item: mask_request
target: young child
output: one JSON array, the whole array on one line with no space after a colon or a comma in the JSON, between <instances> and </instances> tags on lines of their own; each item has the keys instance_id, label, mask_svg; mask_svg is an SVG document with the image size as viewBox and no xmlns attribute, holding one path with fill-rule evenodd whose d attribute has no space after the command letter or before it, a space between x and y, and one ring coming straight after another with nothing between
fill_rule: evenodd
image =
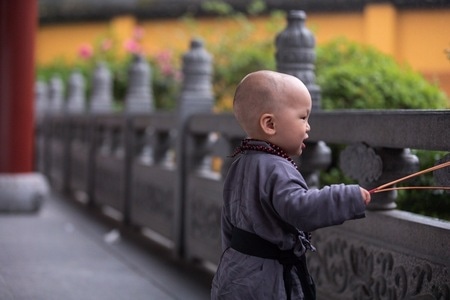
<instances>
[{"instance_id":1,"label":"young child","mask_svg":"<svg viewBox=\"0 0 450 300\"><path fill-rule=\"evenodd\" d=\"M306 267L305 254L307 250L315 250L309 241L309 232L319 228L343 223L347 220L365 217L365 207L370 201L370 193L357 185L333 185L318 189L309 189L291 157L300 155L305 147L304 141L308 138L310 127L308 121L311 111L311 97L305 85L296 77L271 71L257 71L246 76L237 87L233 105L235 117L248 136L234 154L239 155L230 168L224 184L222 219L222 246L224 251L212 283L211 299L315 299L315 287Z\"/></svg>"}]
</instances>

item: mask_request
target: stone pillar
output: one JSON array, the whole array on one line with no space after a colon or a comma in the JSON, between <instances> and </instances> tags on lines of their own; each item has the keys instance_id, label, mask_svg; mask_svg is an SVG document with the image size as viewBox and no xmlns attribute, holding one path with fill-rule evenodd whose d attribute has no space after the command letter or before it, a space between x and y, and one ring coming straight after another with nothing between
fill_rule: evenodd
<instances>
[{"instance_id":1,"label":"stone pillar","mask_svg":"<svg viewBox=\"0 0 450 300\"><path fill-rule=\"evenodd\" d=\"M90 100L89 112L92 114L98 114L109 113L113 111L112 102L113 104L112 78L112 74L105 62L98 62L93 76L92 83L92 94Z\"/></svg>"},{"instance_id":2,"label":"stone pillar","mask_svg":"<svg viewBox=\"0 0 450 300\"><path fill-rule=\"evenodd\" d=\"M135 54L128 70L128 78L127 91L125 101L125 115L123 127L123 131L119 138L122 141L118 143L122 146L122 150L125 150L125 159L124 170L125 174L124 179L124 206L123 210L124 222L127 225L130 221L130 213L131 209L130 205L131 201L125 201L131 197L131 190L132 180L131 168L133 156L135 151L132 147L133 134L132 127L132 120L134 115L141 114L148 114L154 110L152 86L151 85L151 69L149 63L143 55L139 54Z\"/></svg>"},{"instance_id":3,"label":"stone pillar","mask_svg":"<svg viewBox=\"0 0 450 300\"><path fill-rule=\"evenodd\" d=\"M74 70L71 74L69 79L68 88L68 97L66 103L65 113L70 115L81 114L85 112L85 106L86 108L85 101L86 103L85 94L85 79L79 70Z\"/></svg>"},{"instance_id":4,"label":"stone pillar","mask_svg":"<svg viewBox=\"0 0 450 300\"><path fill-rule=\"evenodd\" d=\"M43 81L37 81L35 85L35 93L36 97L35 102L35 124L39 124L43 122L48 111L49 102L48 89L47 83Z\"/></svg>"},{"instance_id":5,"label":"stone pillar","mask_svg":"<svg viewBox=\"0 0 450 300\"><path fill-rule=\"evenodd\" d=\"M52 136L51 147L51 153L52 157L59 156L59 159L53 161L51 165L53 170L50 174L54 175L49 177L53 188L58 190L61 192L68 192L69 190L71 176L72 172L71 167L72 166L71 159L71 145L75 137L74 122L75 116L80 116L86 111L85 86L85 79L83 75L79 70L75 69L70 75L68 82L68 92L67 98L63 106L64 121L59 121L54 125L59 127L58 132L60 133Z\"/></svg>"},{"instance_id":6,"label":"stone pillar","mask_svg":"<svg viewBox=\"0 0 450 300\"><path fill-rule=\"evenodd\" d=\"M304 11L296 10L288 12L287 21L287 27L277 35L275 40L276 46L276 61L277 71L297 77L307 86L312 98L312 114L320 110L320 88L316 85L315 80L314 64L316 56L315 51L315 37L305 26L306 15ZM321 169L325 169L331 162L331 151L325 143L320 141L316 143L306 142L307 147L299 159L300 169L307 182L310 187L319 187L319 173Z\"/></svg>"},{"instance_id":7,"label":"stone pillar","mask_svg":"<svg viewBox=\"0 0 450 300\"><path fill-rule=\"evenodd\" d=\"M54 115L62 114L64 110L64 84L60 76L55 74L50 80L49 87L49 114Z\"/></svg>"},{"instance_id":8,"label":"stone pillar","mask_svg":"<svg viewBox=\"0 0 450 300\"><path fill-rule=\"evenodd\" d=\"M148 113L154 110L154 105L152 88L151 84L152 80L151 73L151 69L149 64L143 55L135 55L128 71L129 76L128 79L127 92L125 102L125 111L127 114Z\"/></svg>"},{"instance_id":9,"label":"stone pillar","mask_svg":"<svg viewBox=\"0 0 450 300\"><path fill-rule=\"evenodd\" d=\"M178 115L181 123L184 123L189 116L197 112L211 112L214 104L214 101L212 87L212 75L213 71L211 55L204 49L203 42L199 39L195 39L191 41L190 51L183 55L183 82L180 97L177 106Z\"/></svg>"},{"instance_id":10,"label":"stone pillar","mask_svg":"<svg viewBox=\"0 0 450 300\"><path fill-rule=\"evenodd\" d=\"M180 96L177 105L177 137L176 154L177 174L175 214L174 218L178 223L174 225L175 231L175 248L178 255L184 255L184 236L182 235L184 223L185 199L185 184L190 165L189 160L193 156L193 141L187 139L185 134L187 122L190 116L196 113L209 112L213 110L214 101L212 87L212 77L213 71L211 55L204 49L202 40L197 39L191 40L190 50L183 57L183 82Z\"/></svg>"},{"instance_id":11,"label":"stone pillar","mask_svg":"<svg viewBox=\"0 0 450 300\"><path fill-rule=\"evenodd\" d=\"M37 20L37 1L18 0L16 1L2 1L0 8L0 45L0 105L0 212L26 212L38 210L48 191L48 183L43 175L34 172L33 154L34 150L34 101L35 97L34 48L34 42Z\"/></svg>"}]
</instances>

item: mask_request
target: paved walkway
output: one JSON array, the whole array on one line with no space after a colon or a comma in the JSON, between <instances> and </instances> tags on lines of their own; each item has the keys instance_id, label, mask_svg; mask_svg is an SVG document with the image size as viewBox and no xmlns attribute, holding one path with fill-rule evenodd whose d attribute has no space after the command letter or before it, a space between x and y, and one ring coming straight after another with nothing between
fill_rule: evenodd
<instances>
[{"instance_id":1,"label":"paved walkway","mask_svg":"<svg viewBox=\"0 0 450 300\"><path fill-rule=\"evenodd\" d=\"M211 273L199 269L190 265L182 264L165 254L167 252L146 240L119 229L116 224L94 214L78 203L52 195L44 204L39 212L32 214L0 214L0 300L110 300L171 299L196 300L209 299Z\"/></svg>"}]
</instances>

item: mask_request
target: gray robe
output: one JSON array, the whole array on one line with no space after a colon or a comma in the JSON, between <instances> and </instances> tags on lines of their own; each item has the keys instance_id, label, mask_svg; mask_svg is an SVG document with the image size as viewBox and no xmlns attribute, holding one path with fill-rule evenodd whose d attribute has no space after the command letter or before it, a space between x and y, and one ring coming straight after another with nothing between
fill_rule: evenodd
<instances>
[{"instance_id":1,"label":"gray robe","mask_svg":"<svg viewBox=\"0 0 450 300\"><path fill-rule=\"evenodd\" d=\"M282 250L295 249L295 253L299 256L305 253L306 249L300 238L304 234L300 231L298 236L286 230L285 221L301 231L312 231L319 228L340 224L347 220L365 217L365 205L358 185L333 185L318 189L309 190L303 177L289 161L281 157L258 151L247 151L234 161L224 182L222 221L222 241L223 253L216 273L212 282L211 299L257 299L287 299L283 277L283 266L276 260L260 258L243 254L230 247L231 230L234 226L255 234L276 245ZM300 282L292 269L293 282L290 299L304 299Z\"/></svg>"}]
</instances>

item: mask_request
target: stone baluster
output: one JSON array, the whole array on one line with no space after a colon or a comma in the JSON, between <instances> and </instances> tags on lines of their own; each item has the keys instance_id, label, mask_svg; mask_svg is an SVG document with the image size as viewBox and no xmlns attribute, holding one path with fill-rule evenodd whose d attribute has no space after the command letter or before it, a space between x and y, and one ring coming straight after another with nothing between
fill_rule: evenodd
<instances>
[{"instance_id":1,"label":"stone baluster","mask_svg":"<svg viewBox=\"0 0 450 300\"><path fill-rule=\"evenodd\" d=\"M158 142L155 146L155 160L160 163L160 165L168 169L174 169L176 164L175 158L175 154L176 136L177 136L176 131L172 129L165 133L158 135Z\"/></svg>"},{"instance_id":2,"label":"stone baluster","mask_svg":"<svg viewBox=\"0 0 450 300\"><path fill-rule=\"evenodd\" d=\"M168 169L174 169L174 160L172 156L169 152L173 150L173 146L175 139L175 132L172 130L159 132L153 127L148 127L145 131L142 138L141 146L138 152L138 158L139 162L145 165L160 165L165 167Z\"/></svg>"},{"instance_id":3,"label":"stone baluster","mask_svg":"<svg viewBox=\"0 0 450 300\"><path fill-rule=\"evenodd\" d=\"M297 77L307 86L312 98L312 112L320 110L320 89L315 82L314 62L316 57L315 52L315 37L305 26L306 14L302 11L294 10L296 11L290 11L287 17L287 27L277 35L275 40L276 46L276 59L277 71ZM319 171L328 167L331 162L331 151L327 145L323 142L311 143L313 142L306 142L307 147L299 159L299 163L302 174L310 187L319 187Z\"/></svg>"},{"instance_id":4,"label":"stone baluster","mask_svg":"<svg viewBox=\"0 0 450 300\"><path fill-rule=\"evenodd\" d=\"M191 115L200 112L211 112L213 108L214 102L212 88L212 57L203 47L203 42L195 38L191 43L191 49L183 57L183 82L181 92L177 106L178 125L180 136L178 140L181 141L181 149L186 149L185 146L186 141L182 132L186 126L186 122ZM180 153L184 153L186 151L180 151Z\"/></svg>"},{"instance_id":5,"label":"stone baluster","mask_svg":"<svg viewBox=\"0 0 450 300\"><path fill-rule=\"evenodd\" d=\"M150 127L145 130L144 143L139 158L142 163L147 164L154 164L162 166L168 169L173 169L175 161L174 159L173 150L176 136L176 132L174 130L164 131L156 131L154 127Z\"/></svg>"},{"instance_id":6,"label":"stone baluster","mask_svg":"<svg viewBox=\"0 0 450 300\"><path fill-rule=\"evenodd\" d=\"M362 143L348 146L340 153L340 166L345 175L353 179L357 180L360 185L370 190L381 185L415 172L419 169L419 161L417 156L413 155L409 149L377 148L372 148ZM397 197L397 190L373 194L371 203L367 207L372 210L379 210L394 209L396 206L395 201Z\"/></svg>"},{"instance_id":7,"label":"stone baluster","mask_svg":"<svg viewBox=\"0 0 450 300\"><path fill-rule=\"evenodd\" d=\"M103 127L100 131L99 129L97 133L100 141L98 149L99 153L105 156L109 155L113 152L114 144L114 138L112 130L108 127Z\"/></svg>"},{"instance_id":8,"label":"stone baluster","mask_svg":"<svg viewBox=\"0 0 450 300\"><path fill-rule=\"evenodd\" d=\"M100 114L109 113L113 111L112 102L113 104L112 81L112 76L111 72L105 62L99 62L96 67L93 78L92 87L92 94L90 99L90 103L89 112L92 114Z\"/></svg>"},{"instance_id":9,"label":"stone baluster","mask_svg":"<svg viewBox=\"0 0 450 300\"><path fill-rule=\"evenodd\" d=\"M155 145L155 131L153 127L147 127L144 132L143 136L139 138L143 140L138 143L142 146L138 149L138 160L141 164L146 165L153 165L155 162L155 153L154 149Z\"/></svg>"},{"instance_id":10,"label":"stone baluster","mask_svg":"<svg viewBox=\"0 0 450 300\"><path fill-rule=\"evenodd\" d=\"M183 81L181 93L177 107L179 117L181 117L180 122L184 122L188 117L194 113L202 111L211 113L214 103L212 88L212 56L204 49L202 40L194 39L191 43L191 49L183 57Z\"/></svg>"},{"instance_id":11,"label":"stone baluster","mask_svg":"<svg viewBox=\"0 0 450 300\"><path fill-rule=\"evenodd\" d=\"M212 56L204 49L202 40L194 39L191 42L189 51L183 55L183 82L180 96L177 105L177 135L176 156L177 174L175 215L176 225L175 248L178 255L183 255L183 242L182 229L184 225L185 189L184 182L190 169L193 167L191 159L195 157L195 143L193 139L188 139L185 132L189 117L196 113L212 111L214 102L212 88L212 76L213 72L212 61Z\"/></svg>"},{"instance_id":12,"label":"stone baluster","mask_svg":"<svg viewBox=\"0 0 450 300\"><path fill-rule=\"evenodd\" d=\"M49 101L48 88L47 84L43 81L40 80L36 82L35 89L35 120L37 124L39 124L43 122L47 113L48 113Z\"/></svg>"},{"instance_id":13,"label":"stone baluster","mask_svg":"<svg viewBox=\"0 0 450 300\"><path fill-rule=\"evenodd\" d=\"M135 55L128 71L129 76L128 87L125 102L125 110L127 114L148 113L154 110L153 93L151 83L151 69L149 64L143 55Z\"/></svg>"},{"instance_id":14,"label":"stone baluster","mask_svg":"<svg viewBox=\"0 0 450 300\"><path fill-rule=\"evenodd\" d=\"M65 112L70 115L81 114L85 112L85 80L83 76L80 71L76 70L71 73L69 78L68 89L68 95Z\"/></svg>"},{"instance_id":15,"label":"stone baluster","mask_svg":"<svg viewBox=\"0 0 450 300\"><path fill-rule=\"evenodd\" d=\"M195 140L196 144L195 147L195 151L193 159L193 166L198 174L208 177L215 177L212 168L213 159L215 144L217 143L219 136L215 133L211 133L206 135L197 136Z\"/></svg>"},{"instance_id":16,"label":"stone baluster","mask_svg":"<svg viewBox=\"0 0 450 300\"><path fill-rule=\"evenodd\" d=\"M132 149L132 123L133 115L149 113L154 110L153 94L151 86L151 69L149 64L143 55L135 54L129 67L128 72L128 79L127 90L125 98L125 106L124 110L126 115L121 132L117 132L116 137L117 146L114 153L116 157L124 159L125 163L124 167L125 169L124 199L128 199L131 194L131 164L134 158L135 149ZM124 222L129 224L129 217L130 209L129 202L125 200L124 213ZM140 157L146 159L151 157L147 155L147 157ZM145 150L153 150L147 147ZM153 162L148 160L147 163Z\"/></svg>"},{"instance_id":17,"label":"stone baluster","mask_svg":"<svg viewBox=\"0 0 450 300\"><path fill-rule=\"evenodd\" d=\"M54 75L51 79L50 81L49 88L49 113L53 115L57 114L61 114L63 111L64 100L63 102L64 85L62 80L58 75Z\"/></svg>"},{"instance_id":18,"label":"stone baluster","mask_svg":"<svg viewBox=\"0 0 450 300\"><path fill-rule=\"evenodd\" d=\"M118 158L124 158L126 154L126 148L131 145L125 143L129 143L129 139L125 136L126 134L123 126L118 127L120 128L116 128L112 129L112 133L114 150L114 155ZM131 156L131 151L127 153ZM126 131L126 132L130 132L131 131ZM126 128L129 129L129 127Z\"/></svg>"}]
</instances>

